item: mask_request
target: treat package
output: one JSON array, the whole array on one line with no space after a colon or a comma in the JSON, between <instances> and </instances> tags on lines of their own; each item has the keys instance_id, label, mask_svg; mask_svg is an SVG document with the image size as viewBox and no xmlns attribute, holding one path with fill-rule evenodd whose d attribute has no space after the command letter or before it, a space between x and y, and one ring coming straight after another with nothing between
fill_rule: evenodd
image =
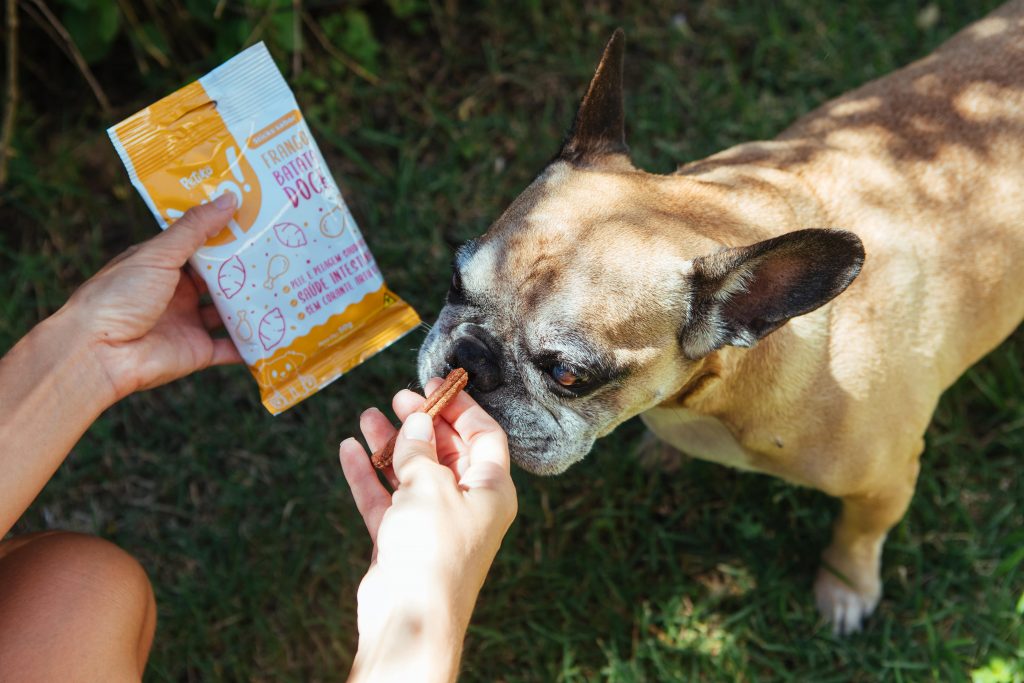
<instances>
[{"instance_id":1,"label":"treat package","mask_svg":"<svg viewBox=\"0 0 1024 683\"><path fill-rule=\"evenodd\" d=\"M412 308L387 288L380 272L331 175L290 90L262 42L247 49L208 74L107 130L134 184L163 229L192 207L231 191L236 196L238 209L229 225L200 248L190 262L203 279L229 333L260 387L262 403L275 415L306 398L416 327L420 320Z\"/></svg>"}]
</instances>

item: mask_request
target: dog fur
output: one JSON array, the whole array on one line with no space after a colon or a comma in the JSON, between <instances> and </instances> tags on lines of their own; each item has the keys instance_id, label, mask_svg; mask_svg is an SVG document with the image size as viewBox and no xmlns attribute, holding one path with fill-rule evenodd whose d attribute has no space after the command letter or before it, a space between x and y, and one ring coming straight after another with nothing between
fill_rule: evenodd
<instances>
[{"instance_id":1,"label":"dog fur","mask_svg":"<svg viewBox=\"0 0 1024 683\"><path fill-rule=\"evenodd\" d=\"M481 237L460 250L447 303L421 349L419 368L422 381L460 364L472 375L471 392L507 429L516 462L534 473L557 474L586 455L595 440L637 414L659 438L685 453L822 490L842 500L842 510L814 586L818 608L840 634L856 631L881 598L879 567L884 536L901 519L913 495L926 430L940 394L970 366L1016 329L1024 311L1024 1L1011 3L956 35L931 55L824 105L772 140L743 144L664 176L648 174L630 163L623 130L621 31L609 43L561 153ZM583 391L561 385L565 378L584 378Z\"/></svg>"}]
</instances>

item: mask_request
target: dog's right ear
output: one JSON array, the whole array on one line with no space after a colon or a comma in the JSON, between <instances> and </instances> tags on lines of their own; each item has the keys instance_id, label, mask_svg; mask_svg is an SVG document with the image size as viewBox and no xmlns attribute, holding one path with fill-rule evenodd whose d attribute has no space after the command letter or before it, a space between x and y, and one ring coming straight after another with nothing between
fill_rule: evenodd
<instances>
[{"instance_id":1,"label":"dog's right ear","mask_svg":"<svg viewBox=\"0 0 1024 683\"><path fill-rule=\"evenodd\" d=\"M574 122L558 156L562 160L580 164L592 163L606 154L628 154L628 148L625 142L624 126L623 86L624 31L620 28L615 31L606 46L600 62L577 112Z\"/></svg>"},{"instance_id":2,"label":"dog's right ear","mask_svg":"<svg viewBox=\"0 0 1024 683\"><path fill-rule=\"evenodd\" d=\"M694 259L690 276L691 292L689 311L680 335L683 353L690 359L700 358L725 345L749 347L793 317L812 311L839 295L859 274L864 258L863 244L855 234L841 230L807 229L789 233L748 246L732 248Z\"/></svg>"}]
</instances>

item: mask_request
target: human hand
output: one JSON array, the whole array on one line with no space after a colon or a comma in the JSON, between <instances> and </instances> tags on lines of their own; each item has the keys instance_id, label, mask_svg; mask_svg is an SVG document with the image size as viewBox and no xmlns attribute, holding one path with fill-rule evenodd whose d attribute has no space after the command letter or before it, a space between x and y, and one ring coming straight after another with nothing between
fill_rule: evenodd
<instances>
[{"instance_id":1,"label":"human hand","mask_svg":"<svg viewBox=\"0 0 1024 683\"><path fill-rule=\"evenodd\" d=\"M373 558L358 591L359 654L353 673L373 671L375 676L388 677L375 667L383 660L393 666L422 657L447 657L447 663L433 661L418 670L436 672L438 680L447 680L442 671L456 672L462 639L478 594L502 540L517 512L515 488L511 478L507 443L504 431L468 394L461 392L441 413L435 427L427 414L416 412L424 397L406 390L394 397L394 412L405 421L395 446L393 472L396 489L391 495L381 483L364 449L353 437L341 443L340 456L345 477L374 544ZM360 426L370 448L376 452L396 431L381 411L372 408L361 415ZM435 378L426 386L428 393L442 382ZM396 680L401 680L401 673L393 670ZM387 657L389 651L400 659Z\"/></svg>"},{"instance_id":2,"label":"human hand","mask_svg":"<svg viewBox=\"0 0 1024 683\"><path fill-rule=\"evenodd\" d=\"M230 339L213 339L211 331L223 325L214 305L199 306L202 282L182 270L187 261L202 244L226 225L235 208L234 194L226 193L216 201L194 208L160 234L127 250L109 263L81 286L54 317L70 324L69 334L87 345L89 352L110 382L111 398L113 402L135 391L155 387L209 366L239 362L240 356Z\"/></svg>"}]
</instances>

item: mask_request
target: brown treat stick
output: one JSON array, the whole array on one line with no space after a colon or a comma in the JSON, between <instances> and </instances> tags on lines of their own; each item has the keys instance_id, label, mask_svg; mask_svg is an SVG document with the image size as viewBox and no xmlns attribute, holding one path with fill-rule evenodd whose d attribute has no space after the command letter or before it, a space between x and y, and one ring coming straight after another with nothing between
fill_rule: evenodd
<instances>
[{"instance_id":1,"label":"brown treat stick","mask_svg":"<svg viewBox=\"0 0 1024 683\"><path fill-rule=\"evenodd\" d=\"M440 413L468 384L468 373L463 368L456 368L450 372L441 385L426 398L419 411L427 413L431 418L436 418ZM378 469L382 470L392 464L394 449L397 437L397 432L380 450L373 454L371 459L374 466Z\"/></svg>"}]
</instances>

